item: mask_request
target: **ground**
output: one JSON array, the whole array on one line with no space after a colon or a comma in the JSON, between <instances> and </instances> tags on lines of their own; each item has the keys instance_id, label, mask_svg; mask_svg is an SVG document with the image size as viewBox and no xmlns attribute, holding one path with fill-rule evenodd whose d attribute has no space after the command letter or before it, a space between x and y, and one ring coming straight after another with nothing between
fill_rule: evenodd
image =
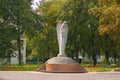
<instances>
[{"instance_id":1,"label":"ground","mask_svg":"<svg viewBox=\"0 0 120 80\"><path fill-rule=\"evenodd\" d=\"M28 71L0 71L0 80L120 80L120 72L95 72L81 73L46 73L42 72Z\"/></svg>"}]
</instances>

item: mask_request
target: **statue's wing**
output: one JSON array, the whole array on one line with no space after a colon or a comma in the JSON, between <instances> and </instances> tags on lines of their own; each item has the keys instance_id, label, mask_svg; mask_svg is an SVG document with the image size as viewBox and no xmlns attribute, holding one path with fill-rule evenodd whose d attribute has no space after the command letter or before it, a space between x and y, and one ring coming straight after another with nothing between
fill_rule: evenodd
<instances>
[{"instance_id":1,"label":"statue's wing","mask_svg":"<svg viewBox=\"0 0 120 80\"><path fill-rule=\"evenodd\" d=\"M65 44L67 40L68 29L68 26L67 21L64 21L63 24L64 31L65 37L64 36L65 40Z\"/></svg>"},{"instance_id":2,"label":"statue's wing","mask_svg":"<svg viewBox=\"0 0 120 80\"><path fill-rule=\"evenodd\" d=\"M62 22L58 22L56 27L57 31L57 37L59 45L60 45L60 28L62 24Z\"/></svg>"}]
</instances>

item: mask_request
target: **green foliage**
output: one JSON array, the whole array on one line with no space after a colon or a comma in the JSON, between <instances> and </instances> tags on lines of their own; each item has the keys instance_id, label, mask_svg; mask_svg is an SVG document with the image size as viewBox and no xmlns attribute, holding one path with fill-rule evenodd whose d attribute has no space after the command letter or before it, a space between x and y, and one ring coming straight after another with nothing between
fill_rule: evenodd
<instances>
[{"instance_id":1,"label":"green foliage","mask_svg":"<svg viewBox=\"0 0 120 80\"><path fill-rule=\"evenodd\" d=\"M120 22L119 19L120 12L118 11L120 11L119 7L120 5L119 0L98 0L98 5L93 7L94 8L89 9L89 13L99 18L99 33L104 36L101 38L103 39L102 46L103 44L102 48L101 48L106 57L107 63L109 63L109 58L107 57L112 57L114 60L115 65L116 63L116 59L118 59L120 58L116 56L119 56L119 51L120 47L119 49L116 47L120 46L119 44L120 36L119 37L120 32L119 25L120 27L119 22Z\"/></svg>"},{"instance_id":2,"label":"green foliage","mask_svg":"<svg viewBox=\"0 0 120 80\"><path fill-rule=\"evenodd\" d=\"M58 46L56 32L56 25L57 21L67 21L69 26L68 38L67 43L66 50L66 54L71 57L76 57L77 61L79 57L79 53L81 53L83 57L87 54L90 60L91 61L95 63L92 65L96 65L96 60L99 55L103 55L104 56L106 60L103 60L109 62L109 57L112 57L116 63L116 59L119 59L120 45L119 46L120 38L119 33L120 35L119 26L119 3L120 5L119 0L47 0L49 1L44 0L40 1L40 3L39 8L32 12L30 8L31 0L3 0L5 1L0 0L1 7L0 8L0 54L0 58L2 58L9 57L14 50L18 49L20 54L21 54L20 49L22 45L22 43L20 40L21 35L25 34L27 38L27 56L30 58L39 58L39 60L41 60L55 56L58 54ZM14 41L18 41L16 42L14 44ZM99 33L101 34L103 35L99 35ZM91 14L93 15L88 15Z\"/></svg>"},{"instance_id":3,"label":"green foliage","mask_svg":"<svg viewBox=\"0 0 120 80\"><path fill-rule=\"evenodd\" d=\"M59 20L64 20L68 21L69 27L68 39L67 48L69 52L68 51L68 55L70 53L72 54L69 56L73 56L75 53L77 60L78 58L78 53L83 53L84 56L86 52L87 53L90 55L94 54L97 50L98 53L97 49L94 49L97 47L98 33L97 28L98 24L97 20L98 22L97 18L95 18L92 16L91 16L87 13L89 8L93 6L95 3L88 0L70 0L66 2L65 5L61 8L60 13L58 19Z\"/></svg>"},{"instance_id":4,"label":"green foliage","mask_svg":"<svg viewBox=\"0 0 120 80\"><path fill-rule=\"evenodd\" d=\"M28 32L29 34L30 30L37 29L34 27L38 27L38 23L40 27L41 23L40 25L38 18L36 18L36 15L32 12L30 7L31 1L32 0L3 0L5 1L0 0L1 7L0 8L0 33L3 33L1 34L0 35L0 42L1 55L5 55L7 54L11 55L8 52L12 50L13 51L16 49L12 48L17 45L17 48L15 48L19 51L19 55L21 59L21 49L22 43L20 39L26 31L27 34ZM16 43L16 45L11 42L15 42L13 41L18 41L14 43ZM22 62L20 58L20 63Z\"/></svg>"},{"instance_id":5,"label":"green foliage","mask_svg":"<svg viewBox=\"0 0 120 80\"><path fill-rule=\"evenodd\" d=\"M42 59L52 57L57 55L58 53L57 41L56 30L55 25L56 27L56 18L58 15L58 13L57 13L59 9L62 5L64 2L64 0L60 1L61 0L51 0L47 1L47 2L43 0L43 1L40 2L40 6L39 7L35 12L36 13L42 18L43 27L41 31L42 32L38 32L38 30L36 34L34 34L34 37L30 38L28 38L28 42L29 40L28 45L30 51L31 49L29 57L31 58L36 57L40 59Z\"/></svg>"},{"instance_id":6,"label":"green foliage","mask_svg":"<svg viewBox=\"0 0 120 80\"><path fill-rule=\"evenodd\" d=\"M56 46L56 42L57 42L55 38L54 37L55 34L53 30L52 32L53 28L52 30L51 28L49 32L51 33L48 33L48 29L46 28L44 28L42 32L38 34L35 34L37 35L28 40L29 41L28 44L29 42L28 46L31 50L32 49L31 53L29 57L31 58L36 57L41 59L52 56L56 56L53 54L57 54L53 52L56 52L56 49L54 49Z\"/></svg>"},{"instance_id":7,"label":"green foliage","mask_svg":"<svg viewBox=\"0 0 120 80\"><path fill-rule=\"evenodd\" d=\"M119 43L120 38L119 34L120 34L119 26L120 26L119 22L120 24L120 18L119 20L120 15L119 17L120 13L120 8L119 10L120 2L119 4L120 1L118 0L99 0L98 7L94 7L89 10L89 13L97 17L99 17L99 30L100 34L105 35L103 34L108 34L111 38L112 39L116 42Z\"/></svg>"}]
</instances>

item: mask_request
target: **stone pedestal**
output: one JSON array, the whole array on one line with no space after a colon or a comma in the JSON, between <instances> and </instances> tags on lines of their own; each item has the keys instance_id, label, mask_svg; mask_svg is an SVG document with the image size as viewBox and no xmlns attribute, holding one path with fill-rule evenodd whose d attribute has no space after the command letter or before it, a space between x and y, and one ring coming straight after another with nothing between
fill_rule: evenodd
<instances>
[{"instance_id":1,"label":"stone pedestal","mask_svg":"<svg viewBox=\"0 0 120 80\"><path fill-rule=\"evenodd\" d=\"M38 73L39 71L42 72L58 72L71 73L83 73L88 72L84 69L85 68L79 65L81 64L79 64L72 59L68 57L55 57L53 58L52 58L47 61L46 62L46 63L41 66L37 69Z\"/></svg>"}]
</instances>

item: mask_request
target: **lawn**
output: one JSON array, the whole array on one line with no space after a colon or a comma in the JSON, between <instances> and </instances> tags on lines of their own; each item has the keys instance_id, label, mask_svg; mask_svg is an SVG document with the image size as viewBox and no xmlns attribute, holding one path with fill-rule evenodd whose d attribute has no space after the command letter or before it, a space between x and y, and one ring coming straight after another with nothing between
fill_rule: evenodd
<instances>
[{"instance_id":1,"label":"lawn","mask_svg":"<svg viewBox=\"0 0 120 80\"><path fill-rule=\"evenodd\" d=\"M1 71L34 71L41 65L37 64L27 64L22 66L16 65L1 65L0 68Z\"/></svg>"},{"instance_id":2,"label":"lawn","mask_svg":"<svg viewBox=\"0 0 120 80\"><path fill-rule=\"evenodd\" d=\"M26 64L22 66L16 65L0 65L0 71L34 71L42 64ZM96 67L90 66L84 66L87 71L90 72L97 72L108 71L112 71L118 68L120 68L120 67L109 67L95 66Z\"/></svg>"},{"instance_id":3,"label":"lawn","mask_svg":"<svg viewBox=\"0 0 120 80\"><path fill-rule=\"evenodd\" d=\"M119 67L85 67L85 69L89 72L96 72L109 71L113 71Z\"/></svg>"}]
</instances>

